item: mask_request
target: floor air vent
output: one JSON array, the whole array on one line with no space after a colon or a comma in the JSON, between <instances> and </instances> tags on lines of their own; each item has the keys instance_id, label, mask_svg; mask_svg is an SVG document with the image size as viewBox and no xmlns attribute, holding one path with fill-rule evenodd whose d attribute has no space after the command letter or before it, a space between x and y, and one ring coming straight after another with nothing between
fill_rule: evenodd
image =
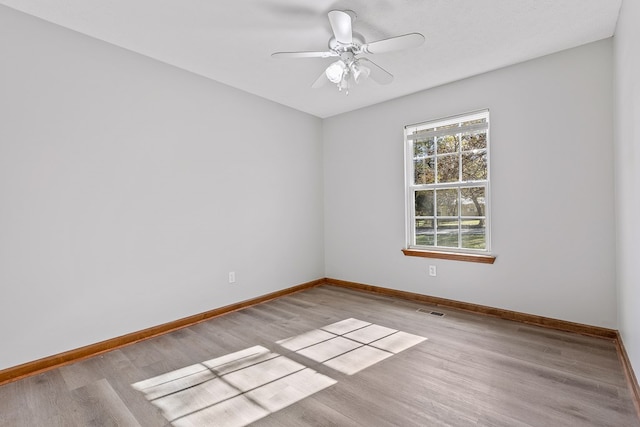
<instances>
[{"instance_id":1,"label":"floor air vent","mask_svg":"<svg viewBox=\"0 0 640 427\"><path fill-rule=\"evenodd\" d=\"M421 308L420 308L416 310L418 311L417 312L428 314L440 317L442 317L446 315L443 313L430 310Z\"/></svg>"}]
</instances>

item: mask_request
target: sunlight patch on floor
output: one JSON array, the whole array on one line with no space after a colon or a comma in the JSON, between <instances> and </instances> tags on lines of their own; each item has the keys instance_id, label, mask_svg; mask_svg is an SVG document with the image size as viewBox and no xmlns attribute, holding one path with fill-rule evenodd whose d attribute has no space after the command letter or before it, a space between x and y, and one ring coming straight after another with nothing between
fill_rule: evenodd
<instances>
[{"instance_id":1,"label":"sunlight patch on floor","mask_svg":"<svg viewBox=\"0 0 640 427\"><path fill-rule=\"evenodd\" d=\"M240 427L245 426L316 393L336 383L333 379L290 359L261 346L255 346L243 350L182 368L132 384L133 388L143 393L147 399L160 409L165 418L175 427L189 427L212 425L223 427ZM350 318L276 342L282 347L349 376L415 345L427 339L423 337L356 319Z\"/></svg>"},{"instance_id":2,"label":"sunlight patch on floor","mask_svg":"<svg viewBox=\"0 0 640 427\"><path fill-rule=\"evenodd\" d=\"M145 394L146 398L161 410L166 419L176 426L197 426L208 425L241 427L247 425L336 383L336 381L309 368L260 346L256 346L244 350L183 368L133 384L133 388Z\"/></svg>"},{"instance_id":3,"label":"sunlight patch on floor","mask_svg":"<svg viewBox=\"0 0 640 427\"><path fill-rule=\"evenodd\" d=\"M356 319L350 318L299 335L278 341L279 345L338 371L350 375L354 374L423 341L428 338L415 335Z\"/></svg>"}]
</instances>

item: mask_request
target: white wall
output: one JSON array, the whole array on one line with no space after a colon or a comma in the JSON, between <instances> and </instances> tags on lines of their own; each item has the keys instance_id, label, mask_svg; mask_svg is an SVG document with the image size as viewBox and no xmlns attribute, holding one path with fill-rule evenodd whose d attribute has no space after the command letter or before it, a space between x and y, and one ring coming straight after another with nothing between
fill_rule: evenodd
<instances>
[{"instance_id":1,"label":"white wall","mask_svg":"<svg viewBox=\"0 0 640 427\"><path fill-rule=\"evenodd\" d=\"M601 41L323 121L61 28L0 6L0 369L326 276L608 327L617 328L616 312L612 126L612 42ZM492 147L493 252L499 257L494 265L404 257L400 251L404 244L404 204L402 130L403 125L483 108L491 109ZM638 17L638 5L625 2L616 41L618 133L618 195L636 194L618 199L620 327L635 366L639 366L637 250L638 228L630 215L638 211L637 135L638 59L628 52L637 47L638 31L630 22ZM426 275L429 264L438 265L438 278ZM238 284L227 284L228 271L237 272Z\"/></svg>"},{"instance_id":2,"label":"white wall","mask_svg":"<svg viewBox=\"0 0 640 427\"><path fill-rule=\"evenodd\" d=\"M321 120L0 6L0 369L33 360L323 277L323 245ZM227 284L228 271L236 271L237 284Z\"/></svg>"},{"instance_id":3,"label":"white wall","mask_svg":"<svg viewBox=\"0 0 640 427\"><path fill-rule=\"evenodd\" d=\"M640 47L640 29L637 24L640 20L640 4L633 0L624 0L622 6L614 40L615 76L615 139L616 155L615 159L617 246L617 271L619 319L619 328L637 378L640 372L640 225L637 218L640 208L640 61L638 54Z\"/></svg>"},{"instance_id":4,"label":"white wall","mask_svg":"<svg viewBox=\"0 0 640 427\"><path fill-rule=\"evenodd\" d=\"M325 169L325 257L327 277L415 292L604 327L617 328L614 264L612 109L612 41L605 40L325 120L323 125ZM488 108L491 114L492 246L497 259L494 265L408 257L400 252L404 246L403 125ZM429 277L426 267L431 264L437 265L438 277Z\"/></svg>"}]
</instances>

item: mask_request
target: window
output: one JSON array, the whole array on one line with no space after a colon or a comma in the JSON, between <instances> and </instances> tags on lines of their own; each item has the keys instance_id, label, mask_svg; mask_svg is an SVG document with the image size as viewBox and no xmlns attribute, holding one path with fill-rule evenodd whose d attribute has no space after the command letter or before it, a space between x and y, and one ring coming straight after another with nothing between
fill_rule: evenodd
<instances>
[{"instance_id":1,"label":"window","mask_svg":"<svg viewBox=\"0 0 640 427\"><path fill-rule=\"evenodd\" d=\"M405 136L407 220L407 248L423 250L472 253L488 253L490 249L489 182L489 111L483 111L405 127Z\"/></svg>"}]
</instances>

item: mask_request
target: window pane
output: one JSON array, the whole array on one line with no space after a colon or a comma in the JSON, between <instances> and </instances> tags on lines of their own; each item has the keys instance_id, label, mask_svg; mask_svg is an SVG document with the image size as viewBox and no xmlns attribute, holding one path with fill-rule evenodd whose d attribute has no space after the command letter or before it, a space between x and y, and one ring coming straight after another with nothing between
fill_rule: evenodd
<instances>
[{"instance_id":1,"label":"window pane","mask_svg":"<svg viewBox=\"0 0 640 427\"><path fill-rule=\"evenodd\" d=\"M462 151L465 151L481 149L486 149L487 134L486 130L482 131L478 131L465 133L461 135L461 146Z\"/></svg>"},{"instance_id":2,"label":"window pane","mask_svg":"<svg viewBox=\"0 0 640 427\"><path fill-rule=\"evenodd\" d=\"M448 156L437 156L438 168L438 182L442 183L453 182L459 182L459 160L458 155L450 155Z\"/></svg>"},{"instance_id":3,"label":"window pane","mask_svg":"<svg viewBox=\"0 0 640 427\"><path fill-rule=\"evenodd\" d=\"M446 135L441 137L437 137L437 148L438 154L455 153L458 151L458 141L455 134L453 135Z\"/></svg>"},{"instance_id":4,"label":"window pane","mask_svg":"<svg viewBox=\"0 0 640 427\"><path fill-rule=\"evenodd\" d=\"M414 141L414 158L420 157L431 156L435 154L435 145L434 138L425 139L419 140Z\"/></svg>"},{"instance_id":5,"label":"window pane","mask_svg":"<svg viewBox=\"0 0 640 427\"><path fill-rule=\"evenodd\" d=\"M415 223L415 235L416 245L427 246L434 246L434 219L418 219Z\"/></svg>"},{"instance_id":6,"label":"window pane","mask_svg":"<svg viewBox=\"0 0 640 427\"><path fill-rule=\"evenodd\" d=\"M486 151L473 151L475 152L462 153L462 181L487 180L487 155Z\"/></svg>"},{"instance_id":7,"label":"window pane","mask_svg":"<svg viewBox=\"0 0 640 427\"><path fill-rule=\"evenodd\" d=\"M461 216L485 216L485 188L482 187L461 188Z\"/></svg>"},{"instance_id":8,"label":"window pane","mask_svg":"<svg viewBox=\"0 0 640 427\"><path fill-rule=\"evenodd\" d=\"M474 120L468 121L466 121L461 123L461 126L464 126L476 124L486 123L486 118L483 118Z\"/></svg>"},{"instance_id":9,"label":"window pane","mask_svg":"<svg viewBox=\"0 0 640 427\"><path fill-rule=\"evenodd\" d=\"M486 242L485 219L463 219L461 226L462 235L461 237L462 248L469 249L486 249Z\"/></svg>"},{"instance_id":10,"label":"window pane","mask_svg":"<svg viewBox=\"0 0 640 427\"><path fill-rule=\"evenodd\" d=\"M458 123L451 123L453 124L439 126L436 128L433 129L441 130L445 130L450 129L454 130L458 128L459 128L460 124Z\"/></svg>"},{"instance_id":11,"label":"window pane","mask_svg":"<svg viewBox=\"0 0 640 427\"><path fill-rule=\"evenodd\" d=\"M458 242L459 231L458 230L458 219L437 219L437 240L436 245L446 247L459 247Z\"/></svg>"},{"instance_id":12,"label":"window pane","mask_svg":"<svg viewBox=\"0 0 640 427\"><path fill-rule=\"evenodd\" d=\"M435 171L434 158L424 158L426 159L414 160L414 184L431 184L435 182Z\"/></svg>"},{"instance_id":13,"label":"window pane","mask_svg":"<svg viewBox=\"0 0 640 427\"><path fill-rule=\"evenodd\" d=\"M415 191L415 217L424 216L434 216L434 190L426 190L424 191Z\"/></svg>"},{"instance_id":14,"label":"window pane","mask_svg":"<svg viewBox=\"0 0 640 427\"><path fill-rule=\"evenodd\" d=\"M436 190L437 206L437 216L458 216L458 190L454 188L455 189L448 189Z\"/></svg>"}]
</instances>

